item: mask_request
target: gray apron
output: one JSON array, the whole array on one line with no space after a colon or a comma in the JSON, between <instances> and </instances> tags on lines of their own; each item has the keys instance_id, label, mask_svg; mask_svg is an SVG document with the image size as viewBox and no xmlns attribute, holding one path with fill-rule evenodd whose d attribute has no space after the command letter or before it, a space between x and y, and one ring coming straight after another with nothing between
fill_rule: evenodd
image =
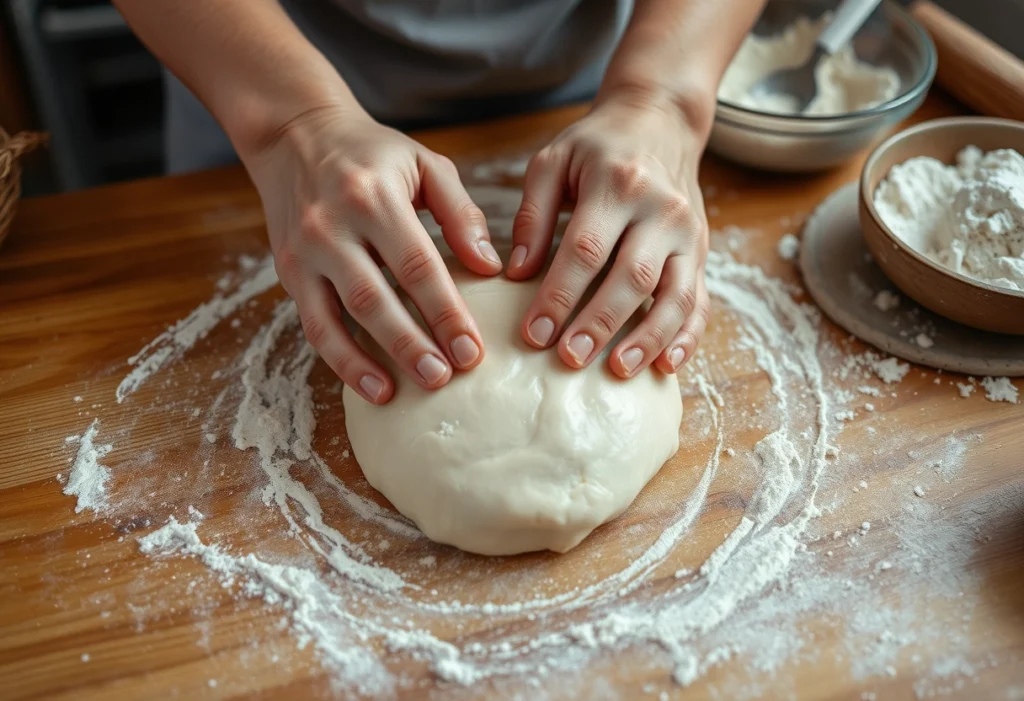
<instances>
[{"instance_id":1,"label":"gray apron","mask_svg":"<svg viewBox=\"0 0 1024 701\"><path fill-rule=\"evenodd\" d=\"M632 0L282 0L282 5L299 28L339 71L361 104L377 120L404 129L490 117L584 100L593 95L632 11ZM174 77L166 73L166 153L169 172L184 172L235 162L237 158L226 135L198 100Z\"/></svg>"}]
</instances>

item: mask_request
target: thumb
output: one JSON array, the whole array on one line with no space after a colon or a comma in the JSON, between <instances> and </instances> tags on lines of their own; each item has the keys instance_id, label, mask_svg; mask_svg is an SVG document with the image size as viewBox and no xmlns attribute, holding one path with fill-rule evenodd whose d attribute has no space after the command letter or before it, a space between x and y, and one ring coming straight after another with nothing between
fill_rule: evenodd
<instances>
[{"instance_id":1,"label":"thumb","mask_svg":"<svg viewBox=\"0 0 1024 701\"><path fill-rule=\"evenodd\" d=\"M492 276L502 271L502 263L491 242L484 214L473 202L462 183L456 167L450 159L430 152L421 157L421 192L424 203L440 226L444 238L458 260L470 270L478 274Z\"/></svg>"}]
</instances>

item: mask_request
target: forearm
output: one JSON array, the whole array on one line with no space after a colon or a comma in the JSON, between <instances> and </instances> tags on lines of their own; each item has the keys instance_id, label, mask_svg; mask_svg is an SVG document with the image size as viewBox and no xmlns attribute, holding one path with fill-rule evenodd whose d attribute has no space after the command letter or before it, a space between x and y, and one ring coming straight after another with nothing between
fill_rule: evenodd
<instances>
[{"instance_id":1,"label":"forearm","mask_svg":"<svg viewBox=\"0 0 1024 701\"><path fill-rule=\"evenodd\" d=\"M685 120L704 138L709 133L713 118L718 84L732 57L763 7L765 0L638 0L630 23L608 68L597 98L598 103L610 99L664 102L678 109Z\"/></svg>"},{"instance_id":2,"label":"forearm","mask_svg":"<svg viewBox=\"0 0 1024 701\"><path fill-rule=\"evenodd\" d=\"M120 12L147 47L198 96L224 128L243 160L275 140L285 126L304 115L325 107L361 110L342 78L316 48L306 39L275 0L113 0Z\"/></svg>"}]
</instances>

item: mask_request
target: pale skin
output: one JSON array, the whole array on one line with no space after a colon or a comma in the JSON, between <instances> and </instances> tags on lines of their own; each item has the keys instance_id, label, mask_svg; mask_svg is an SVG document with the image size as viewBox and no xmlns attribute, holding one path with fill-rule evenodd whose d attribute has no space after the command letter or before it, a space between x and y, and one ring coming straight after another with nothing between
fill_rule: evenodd
<instances>
[{"instance_id":1,"label":"pale skin","mask_svg":"<svg viewBox=\"0 0 1024 701\"><path fill-rule=\"evenodd\" d=\"M472 202L451 160L374 121L359 105L344 80L301 33L274 0L114 0L140 39L200 98L226 131L261 196L279 278L297 305L306 337L340 378L373 404L385 404L395 393L394 379L357 344L342 322L345 314L363 327L413 380L428 390L443 387L457 371L469 371L483 360L484 343L438 252L417 217L417 209L430 210L456 257L472 272L490 277L504 271L479 208ZM647 297L654 299L642 322L613 347L607 359L612 372L627 379L650 365L671 374L694 355L710 312L703 271L708 248L707 224L697 180L698 164L712 124L718 81L765 0L639 0L589 113L531 158L513 231L513 248L505 274L518 282L538 275L547 259L562 201L576 203L563 240L521 327L524 340L537 349L553 348L571 369L590 365ZM424 318L426 330L417 325L383 275L381 265L388 268ZM580 304L586 290L610 261L608 274L587 304Z\"/></svg>"}]
</instances>

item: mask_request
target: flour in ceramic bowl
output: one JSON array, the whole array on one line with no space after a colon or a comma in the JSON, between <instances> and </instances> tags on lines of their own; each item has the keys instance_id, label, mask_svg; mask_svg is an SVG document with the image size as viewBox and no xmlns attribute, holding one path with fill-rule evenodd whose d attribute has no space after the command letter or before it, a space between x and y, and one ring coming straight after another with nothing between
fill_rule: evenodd
<instances>
[{"instance_id":1,"label":"flour in ceramic bowl","mask_svg":"<svg viewBox=\"0 0 1024 701\"><path fill-rule=\"evenodd\" d=\"M893 167L875 191L874 202L878 214L889 229L912 248L952 271L987 283L1024 292L1024 156L1015 150L1001 149L985 153L975 146L968 146L958 154L955 165L947 165L932 157L916 157Z\"/></svg>"},{"instance_id":2,"label":"flour in ceramic bowl","mask_svg":"<svg viewBox=\"0 0 1024 701\"><path fill-rule=\"evenodd\" d=\"M751 109L777 114L794 114L798 112L796 100L792 95L776 93L753 96L749 91L758 81L775 71L799 67L811 57L817 37L830 19L827 14L815 20L801 16L778 35L766 37L751 34L747 36L723 77L718 94L719 99ZM811 115L835 115L865 110L897 97L900 87L900 78L891 67L871 65L857 57L852 46L848 45L839 51L822 59L816 68L817 96L801 113Z\"/></svg>"}]
</instances>

